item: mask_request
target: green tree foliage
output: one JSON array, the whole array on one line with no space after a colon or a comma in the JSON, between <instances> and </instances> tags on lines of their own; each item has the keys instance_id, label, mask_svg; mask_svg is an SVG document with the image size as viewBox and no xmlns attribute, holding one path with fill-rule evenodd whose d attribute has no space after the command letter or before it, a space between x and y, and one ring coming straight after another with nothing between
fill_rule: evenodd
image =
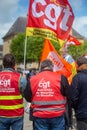
<instances>
[{"instance_id":1,"label":"green tree foliage","mask_svg":"<svg viewBox=\"0 0 87 130\"><path fill-rule=\"evenodd\" d=\"M44 43L44 40L46 39L39 37L27 37L26 52L26 63L35 61L38 62L40 61L40 59ZM12 52L15 56L17 64L18 63L23 63L24 61L24 55L25 39L25 34L21 33L19 34L14 38L13 38L10 48L11 54ZM69 53L70 54L75 58L73 59L75 59L80 56L86 54L87 54L87 41L85 41L82 45L78 46L71 45L68 47ZM57 43L51 40L51 42L58 53L60 53L59 50L60 50L60 46L59 43Z\"/></svg>"},{"instance_id":2,"label":"green tree foliage","mask_svg":"<svg viewBox=\"0 0 87 130\"><path fill-rule=\"evenodd\" d=\"M79 46L71 45L68 47L69 53L70 54L75 58L73 59L76 59L80 56L87 54L87 41L83 41L85 42L83 43Z\"/></svg>"},{"instance_id":3,"label":"green tree foliage","mask_svg":"<svg viewBox=\"0 0 87 130\"><path fill-rule=\"evenodd\" d=\"M28 37L27 46L26 53L27 51L26 56L27 62L38 61L40 60L40 58L43 46L44 40L43 38L37 37Z\"/></svg>"},{"instance_id":4,"label":"green tree foliage","mask_svg":"<svg viewBox=\"0 0 87 130\"><path fill-rule=\"evenodd\" d=\"M54 47L59 54L60 47L60 44L56 42L51 40L51 42Z\"/></svg>"},{"instance_id":5,"label":"green tree foliage","mask_svg":"<svg viewBox=\"0 0 87 130\"><path fill-rule=\"evenodd\" d=\"M12 42L10 46L10 51L13 55L14 53L15 59L16 57L16 62L19 63L23 62L24 53L23 55L24 49L24 43L25 35L23 34L18 34L18 36L14 38L13 38Z\"/></svg>"},{"instance_id":6,"label":"green tree foliage","mask_svg":"<svg viewBox=\"0 0 87 130\"><path fill-rule=\"evenodd\" d=\"M38 37L27 37L26 52L26 63L34 61L39 62L40 60L41 55L44 43L44 38ZM12 52L15 56L17 64L18 63L23 63L24 57L25 40L25 34L21 33L19 34L14 38L13 38L10 48L11 54ZM51 41L51 42L57 51L58 51L60 47L59 44L53 41Z\"/></svg>"}]
</instances>

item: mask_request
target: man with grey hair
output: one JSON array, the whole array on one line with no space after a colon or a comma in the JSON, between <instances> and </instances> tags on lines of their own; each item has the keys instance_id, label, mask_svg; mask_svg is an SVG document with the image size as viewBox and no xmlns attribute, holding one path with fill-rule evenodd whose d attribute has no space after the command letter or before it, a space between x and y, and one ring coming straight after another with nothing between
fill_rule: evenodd
<instances>
[{"instance_id":1,"label":"man with grey hair","mask_svg":"<svg viewBox=\"0 0 87 130\"><path fill-rule=\"evenodd\" d=\"M24 92L25 99L29 102L31 102L31 107L33 108L34 124L34 129L37 130L65 130L65 120L66 102L66 96L68 99L68 91L69 85L66 77L57 73L58 72L53 72L53 68L54 66L51 60L47 59L43 61L42 61L40 65L39 70L40 72L34 76L31 77L26 89Z\"/></svg>"},{"instance_id":2,"label":"man with grey hair","mask_svg":"<svg viewBox=\"0 0 87 130\"><path fill-rule=\"evenodd\" d=\"M47 59L48 60L43 60L45 61L41 62L39 69L39 71L42 71L46 69L53 71L53 68L54 66L51 60Z\"/></svg>"}]
</instances>

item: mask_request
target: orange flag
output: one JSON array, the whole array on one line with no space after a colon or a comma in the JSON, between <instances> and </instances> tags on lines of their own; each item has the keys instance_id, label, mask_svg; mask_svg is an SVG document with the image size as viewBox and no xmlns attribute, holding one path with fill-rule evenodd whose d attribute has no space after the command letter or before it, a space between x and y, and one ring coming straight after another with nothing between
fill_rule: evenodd
<instances>
[{"instance_id":1,"label":"orange flag","mask_svg":"<svg viewBox=\"0 0 87 130\"><path fill-rule=\"evenodd\" d=\"M54 64L54 71L62 74L66 76L67 77L69 77L71 74L72 66L61 57L57 52L51 43L47 38L44 43L44 46L42 51L41 60L42 61L46 59L50 59Z\"/></svg>"}]
</instances>

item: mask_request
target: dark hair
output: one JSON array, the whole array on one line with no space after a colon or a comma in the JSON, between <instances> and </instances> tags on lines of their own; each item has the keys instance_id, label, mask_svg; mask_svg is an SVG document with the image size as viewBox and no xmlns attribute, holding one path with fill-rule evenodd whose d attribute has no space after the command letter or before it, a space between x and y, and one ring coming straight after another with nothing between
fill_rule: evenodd
<instances>
[{"instance_id":1,"label":"dark hair","mask_svg":"<svg viewBox=\"0 0 87 130\"><path fill-rule=\"evenodd\" d=\"M47 69L53 70L53 66L54 66L51 60L49 59L45 59L47 60L43 60L40 65L39 70L40 71L44 70L47 66L49 68Z\"/></svg>"},{"instance_id":2,"label":"dark hair","mask_svg":"<svg viewBox=\"0 0 87 130\"><path fill-rule=\"evenodd\" d=\"M15 65L15 59L13 55L9 53L7 54L3 57L3 64L4 68L13 68Z\"/></svg>"},{"instance_id":3,"label":"dark hair","mask_svg":"<svg viewBox=\"0 0 87 130\"><path fill-rule=\"evenodd\" d=\"M87 64L87 58L86 58L83 56L82 56L78 58L77 61L78 66L82 65L83 64Z\"/></svg>"}]
</instances>

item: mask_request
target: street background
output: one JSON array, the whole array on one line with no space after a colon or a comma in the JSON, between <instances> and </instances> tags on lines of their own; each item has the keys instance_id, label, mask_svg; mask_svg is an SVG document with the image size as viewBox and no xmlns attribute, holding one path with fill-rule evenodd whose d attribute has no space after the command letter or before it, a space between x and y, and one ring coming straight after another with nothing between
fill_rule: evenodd
<instances>
[{"instance_id":1,"label":"street background","mask_svg":"<svg viewBox=\"0 0 87 130\"><path fill-rule=\"evenodd\" d=\"M29 121L29 115L25 113L24 118L24 130L33 130L32 125L32 121Z\"/></svg>"},{"instance_id":2,"label":"street background","mask_svg":"<svg viewBox=\"0 0 87 130\"><path fill-rule=\"evenodd\" d=\"M29 120L29 114L25 112L24 113L24 130L33 130L32 125L32 121ZM24 106L25 108L27 103L24 98Z\"/></svg>"}]
</instances>

